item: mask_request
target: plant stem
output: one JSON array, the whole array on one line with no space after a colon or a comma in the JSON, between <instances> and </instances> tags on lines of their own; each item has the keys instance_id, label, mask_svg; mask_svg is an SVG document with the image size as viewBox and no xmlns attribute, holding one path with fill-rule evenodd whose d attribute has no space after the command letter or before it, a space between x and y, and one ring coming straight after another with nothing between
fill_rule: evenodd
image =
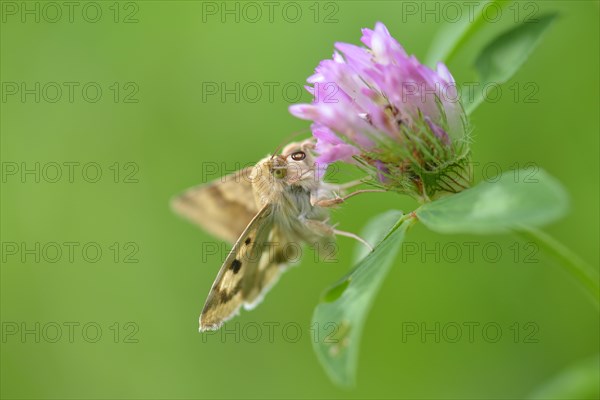
<instances>
[{"instance_id":1,"label":"plant stem","mask_svg":"<svg viewBox=\"0 0 600 400\"><path fill-rule=\"evenodd\" d=\"M600 291L599 276L597 271L569 249L561 243L544 232L534 228L521 228L517 233L526 238L533 240L558 261L560 262L566 272L577 281L591 298L597 308L600 308Z\"/></svg>"},{"instance_id":2,"label":"plant stem","mask_svg":"<svg viewBox=\"0 0 600 400\"><path fill-rule=\"evenodd\" d=\"M391 229L386 235L382 241L383 242L384 241L390 236L401 226L407 221L411 222L410 223L409 227L411 226L419 220L416 216L415 212L414 211L407 214L402 215L402 216L395 224Z\"/></svg>"}]
</instances>

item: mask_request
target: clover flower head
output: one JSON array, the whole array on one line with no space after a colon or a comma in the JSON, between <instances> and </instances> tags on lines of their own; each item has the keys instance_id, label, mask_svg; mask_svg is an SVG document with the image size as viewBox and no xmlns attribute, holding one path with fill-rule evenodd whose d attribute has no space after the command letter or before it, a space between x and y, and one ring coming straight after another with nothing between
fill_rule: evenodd
<instances>
[{"instance_id":1,"label":"clover flower head","mask_svg":"<svg viewBox=\"0 0 600 400\"><path fill-rule=\"evenodd\" d=\"M361 41L366 47L336 42L333 57L320 62L314 74L308 78L307 90L313 95L313 103L290 106L290 112L297 117L313 121L312 132L317 141L318 164L327 164L338 161L355 163L376 177L381 186L411 195L425 201L444 192L457 192L469 186L470 178L468 123L458 96L458 92L454 79L446 66L439 62L434 70L424 65L413 56L408 55L401 45L392 37L383 23L377 23L374 30L363 28Z\"/></svg>"}]
</instances>

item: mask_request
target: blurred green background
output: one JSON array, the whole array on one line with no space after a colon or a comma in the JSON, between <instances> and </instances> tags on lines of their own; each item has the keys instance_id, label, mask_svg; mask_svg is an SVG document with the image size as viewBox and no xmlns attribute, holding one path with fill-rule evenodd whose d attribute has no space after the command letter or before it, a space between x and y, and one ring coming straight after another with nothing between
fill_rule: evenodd
<instances>
[{"instance_id":1,"label":"blurred green background","mask_svg":"<svg viewBox=\"0 0 600 400\"><path fill-rule=\"evenodd\" d=\"M5 398L522 398L544 386L565 368L599 353L598 312L574 283L553 261L538 251L527 263L527 243L510 236L443 236L415 226L406 239L420 250L399 256L381 290L367 321L362 343L357 389L344 392L331 384L312 351L311 315L322 291L349 269L355 242L341 237L335 263L316 262L310 250L299 267L288 272L258 308L226 324L227 334L199 335L197 318L223 256L207 255L206 246L219 242L171 213L167 204L171 196L208 178L206 166L219 165L224 174L262 157L309 123L291 117L286 108L299 98L295 92L321 59L330 57L335 40L359 44L360 30L382 20L408 51L423 59L444 18L444 2L357 1L280 3L269 22L268 7L257 1L263 14L255 23L255 10L236 2L157 1L76 3L71 22L65 5L60 16L43 2L2 2L1 51L2 266L1 271L1 396ZM599 140L599 44L598 1L518 2L473 48L532 12L560 11L561 17L526 64L505 86L498 102L484 104L474 113L474 161L496 165L505 170L534 161L559 179L571 194L572 210L568 217L545 229L598 268ZM409 211L417 204L400 196L370 194L353 199L333 214L341 229L356 232L373 216L392 207ZM224 82L230 88L255 82L264 90L257 100L251 86L239 98L206 94L206 86ZM449 66L459 82L474 78L468 67L474 53L465 51ZM466 328L456 344L442 327L477 323L472 341ZM439 344L433 335L407 335L408 324L435 330L437 322L441 325ZM457 243L463 252L457 261L431 253ZM495 344L480 329L489 322L503 331ZM480 250L489 242L503 251L495 263ZM97 183L86 182L81 170L88 162L85 178L93 180L97 166L103 174ZM33 169L39 162L40 177L20 174L24 168ZM64 242L77 242L71 262ZM55 162L62 166L62 176L53 184ZM467 257L467 243L478 243L473 258ZM241 10L238 23L234 14L221 15L225 8ZM22 11L39 7L40 21ZM66 163L77 163L70 183ZM75 82L72 102L65 82ZM21 82L34 91L22 98ZM91 262L97 247L103 251L97 262ZM58 243L64 253L57 257L52 243ZM40 82L39 103L35 98L35 82ZM97 86L103 97L92 103ZM483 180L482 168L476 168L476 180ZM56 102L56 85L64 90ZM423 15L426 6L439 12ZM266 82L275 87L270 99ZM303 14L294 22L298 6Z\"/></svg>"}]
</instances>

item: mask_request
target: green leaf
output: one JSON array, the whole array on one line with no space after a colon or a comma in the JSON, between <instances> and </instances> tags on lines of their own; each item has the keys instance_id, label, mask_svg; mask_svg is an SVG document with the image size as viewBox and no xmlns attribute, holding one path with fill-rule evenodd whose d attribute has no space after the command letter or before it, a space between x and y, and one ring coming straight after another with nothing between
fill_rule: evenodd
<instances>
[{"instance_id":1,"label":"green leaf","mask_svg":"<svg viewBox=\"0 0 600 400\"><path fill-rule=\"evenodd\" d=\"M501 83L507 81L524 63L540 41L542 36L556 19L557 13L543 15L534 21L526 21L499 36L486 46L480 53L475 62L476 69L484 82L496 82Z\"/></svg>"},{"instance_id":2,"label":"green leaf","mask_svg":"<svg viewBox=\"0 0 600 400\"><path fill-rule=\"evenodd\" d=\"M557 13L542 15L535 20L526 21L501 34L484 47L476 59L475 66L482 86L490 83L501 84L507 81L523 64L539 43L543 35L556 19ZM477 90L473 101L464 105L468 115L483 101L483 90ZM469 95L461 97L469 100Z\"/></svg>"},{"instance_id":3,"label":"green leaf","mask_svg":"<svg viewBox=\"0 0 600 400\"><path fill-rule=\"evenodd\" d=\"M488 7L492 6L501 10L513 1L507 0L489 0L481 2L477 2L471 14L467 9L462 11L463 18L459 21L446 23L440 30L429 51L425 63L433 68L437 62L449 63L452 58L460 51L470 38L476 35L485 25L484 10Z\"/></svg>"},{"instance_id":4,"label":"green leaf","mask_svg":"<svg viewBox=\"0 0 600 400\"><path fill-rule=\"evenodd\" d=\"M430 229L442 233L482 233L487 234L507 232L525 227L536 227L552 222L565 214L568 207L567 195L561 184L542 169L530 168L506 172L495 182L484 182L457 194L445 197L433 202L425 204L416 210L417 218Z\"/></svg>"},{"instance_id":5,"label":"green leaf","mask_svg":"<svg viewBox=\"0 0 600 400\"><path fill-rule=\"evenodd\" d=\"M415 211L419 220L430 229L442 233L479 233L488 234L515 231L520 235L536 243L559 262L564 271L573 278L590 297L596 307L600 307L600 288L597 271L559 242L535 228L553 221L564 215L568 208L567 194L560 184L543 170L534 168L510 171L500 176L497 182L485 182L459 193L425 204Z\"/></svg>"},{"instance_id":6,"label":"green leaf","mask_svg":"<svg viewBox=\"0 0 600 400\"><path fill-rule=\"evenodd\" d=\"M598 382L600 371L599 365L600 361L600 356L597 356L584 360L561 371L558 375L538 389L535 393L530 396L530 399L542 399L546 400L553 399L596 399L600 398L600 392Z\"/></svg>"},{"instance_id":7,"label":"green leaf","mask_svg":"<svg viewBox=\"0 0 600 400\"><path fill-rule=\"evenodd\" d=\"M324 293L322 301L314 310L312 326L314 333L313 347L319 360L332 380L340 386L350 387L354 385L358 359L359 345L364 323L369 309L380 286L391 266L408 228L416 220L397 211L390 211L376 217L369 222L362 235L370 243L379 243L372 252L368 253L349 273Z\"/></svg>"},{"instance_id":8,"label":"green leaf","mask_svg":"<svg viewBox=\"0 0 600 400\"><path fill-rule=\"evenodd\" d=\"M532 227L520 229L517 233L530 241L532 241L559 262L567 274L568 274L580 284L582 289L588 294L596 307L600 309L600 283L598 271L561 243L542 231Z\"/></svg>"}]
</instances>

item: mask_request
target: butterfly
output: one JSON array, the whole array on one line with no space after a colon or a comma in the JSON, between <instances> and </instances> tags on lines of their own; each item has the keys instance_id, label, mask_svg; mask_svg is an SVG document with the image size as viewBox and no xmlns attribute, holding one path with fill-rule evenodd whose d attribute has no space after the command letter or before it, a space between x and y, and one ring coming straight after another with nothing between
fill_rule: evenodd
<instances>
[{"instance_id":1,"label":"butterfly","mask_svg":"<svg viewBox=\"0 0 600 400\"><path fill-rule=\"evenodd\" d=\"M265 294L276 282L291 260L297 259L302 244L325 246L333 241L335 234L350 236L362 241L353 234L335 229L329 222L329 208L343 202L345 198L339 197L338 192L353 185L335 185L324 182L314 155L314 143L311 139L301 142L293 142L284 147L280 154L273 154L261 160L253 167L248 167L207 184L192 188L172 200L172 208L179 214L197 224L217 237L234 243L213 284L199 319L200 331L219 329L223 323L239 313L240 308L251 309L261 302Z\"/></svg>"}]
</instances>

